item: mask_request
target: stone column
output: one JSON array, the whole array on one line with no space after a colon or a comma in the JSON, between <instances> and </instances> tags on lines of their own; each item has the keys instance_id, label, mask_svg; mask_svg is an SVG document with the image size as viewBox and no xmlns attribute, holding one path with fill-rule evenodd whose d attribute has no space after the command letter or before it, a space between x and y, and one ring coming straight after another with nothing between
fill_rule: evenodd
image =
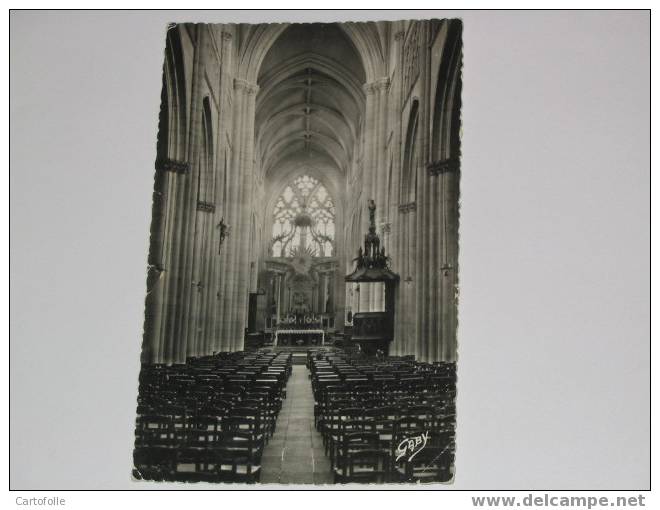
<instances>
[{"instance_id":1,"label":"stone column","mask_svg":"<svg viewBox=\"0 0 660 510\"><path fill-rule=\"evenodd\" d=\"M460 174L457 162L445 176L445 190L444 194L446 217L445 249L447 254L446 259L447 263L443 269L444 293L444 299L446 307L444 335L443 340L444 351L442 359L448 361L456 361L457 349L457 296L458 274L458 238L459 216L458 208L459 188L459 180Z\"/></svg>"},{"instance_id":2,"label":"stone column","mask_svg":"<svg viewBox=\"0 0 660 510\"><path fill-rule=\"evenodd\" d=\"M448 249L448 277L446 300L449 305L446 361L457 361L458 299L459 227L459 219L460 213L459 208L460 186L460 141L458 146L450 149L456 152L450 154L451 170L448 174L446 185L447 189L448 233L447 245ZM462 59L460 55L457 64L456 77L452 83L452 113L461 106L460 100L455 104L461 91L461 79ZM452 124L452 130L459 130L460 126Z\"/></svg>"},{"instance_id":3,"label":"stone column","mask_svg":"<svg viewBox=\"0 0 660 510\"><path fill-rule=\"evenodd\" d=\"M152 219L150 231L150 245L148 257L147 278L147 288L145 300L145 315L141 359L142 363L150 363L158 360L162 330L163 306L167 276L164 266L166 255L167 232L166 228L171 210L169 203L170 172L166 171L162 162L157 164L155 170L152 213ZM172 152L176 150L176 123L178 116L177 99L175 95L170 96L164 83L161 95L161 103L159 116L158 151L157 157L163 157L169 160L173 159ZM166 65L163 65L163 73L166 73Z\"/></svg>"},{"instance_id":4,"label":"stone column","mask_svg":"<svg viewBox=\"0 0 660 510\"><path fill-rule=\"evenodd\" d=\"M211 272L209 276L208 312L211 319L208 335L206 354L210 354L221 350L223 339L221 335L221 325L224 320L222 313L222 302L223 284L226 277L226 247L220 247L220 232L219 225L221 221L226 221L224 197L226 195L224 173L229 170L225 165L226 153L228 149L225 132L232 119L231 111L226 105L232 86L233 80L229 72L231 65L232 34L222 30L220 40L221 47L220 52L221 57L218 93L219 107L216 139L215 170L216 176L215 211L212 218L210 241L210 252L212 259Z\"/></svg>"},{"instance_id":5,"label":"stone column","mask_svg":"<svg viewBox=\"0 0 660 510\"><path fill-rule=\"evenodd\" d=\"M240 157L244 119L244 97L242 84L234 79L233 86L233 95L232 104L233 108L232 137L232 157L228 174L227 185L228 189L227 196L227 217L225 221L232 229L231 235L225 242L227 252L226 263L223 269L224 281L222 293L222 322L221 335L222 351L232 351L235 343L232 329L234 318L235 302L234 289L237 277L236 270L236 261L238 254L237 244L240 238L237 227L240 203L239 197L241 174Z\"/></svg>"},{"instance_id":6,"label":"stone column","mask_svg":"<svg viewBox=\"0 0 660 510\"><path fill-rule=\"evenodd\" d=\"M376 202L377 207L376 214L376 223L378 224L386 222L388 217L387 204L388 169L386 159L386 153L387 135L389 126L388 111L388 107L390 99L390 79L386 77L377 81L378 105L377 132L377 150L375 182L375 196L373 197Z\"/></svg>"},{"instance_id":7,"label":"stone column","mask_svg":"<svg viewBox=\"0 0 660 510\"><path fill-rule=\"evenodd\" d=\"M205 48L206 30L201 27L196 32L196 43L192 82L189 136L190 143L188 149L191 170L187 184L185 232L183 239L182 262L182 276L178 296L181 301L178 310L180 325L179 332L174 342L178 348L174 354L176 362L185 362L186 357L195 355L194 337L197 312L200 282L196 280L198 258L197 229L198 216L197 207L198 194L197 185L200 169L199 163L200 159L202 132L202 94L201 90L205 60Z\"/></svg>"},{"instance_id":8,"label":"stone column","mask_svg":"<svg viewBox=\"0 0 660 510\"><path fill-rule=\"evenodd\" d=\"M215 255L212 248L213 244L214 224L213 222L214 216L213 210L205 213L203 250L204 254L204 264L202 280L204 283L202 305L200 311L200 328L198 346L198 355L203 355L210 354L210 347L211 335L213 331L213 315L211 305L215 300L216 291L214 290L213 271ZM211 171L216 172L216 166L214 161ZM214 203L215 201L213 194L210 203Z\"/></svg>"},{"instance_id":9,"label":"stone column","mask_svg":"<svg viewBox=\"0 0 660 510\"><path fill-rule=\"evenodd\" d=\"M408 267L408 275L411 279L411 283L407 284L406 315L407 354L418 354L416 342L417 334L417 304L416 295L417 289L420 284L420 276L417 261L417 227L418 221L417 206L417 202L413 202L414 206L409 209L407 216L408 221L407 238L407 251L406 258L409 262Z\"/></svg>"},{"instance_id":10,"label":"stone column","mask_svg":"<svg viewBox=\"0 0 660 510\"><path fill-rule=\"evenodd\" d=\"M163 252L162 297L160 316L162 317L160 331L155 343L155 347L151 361L157 363L165 363L167 338L170 334L174 318L174 307L171 303L176 285L176 277L178 270L175 261L176 247L175 243L180 212L177 207L180 202L185 183L185 176L177 173L169 175L167 186L168 190L167 216Z\"/></svg>"},{"instance_id":11,"label":"stone column","mask_svg":"<svg viewBox=\"0 0 660 510\"><path fill-rule=\"evenodd\" d=\"M152 352L149 361L159 363L171 362L172 343L177 340L173 332L177 320L176 313L179 303L176 291L179 285L180 273L179 260L181 248L180 242L183 219L185 215L184 202L190 167L188 160L189 103L179 104L181 96L173 95L170 99L171 112L169 125L168 154L169 160L166 168L159 170L167 173L165 194L167 198L163 236L162 257L162 272L160 277L162 297L159 305L158 316L161 318L157 335L154 339Z\"/></svg>"},{"instance_id":12,"label":"stone column","mask_svg":"<svg viewBox=\"0 0 660 510\"><path fill-rule=\"evenodd\" d=\"M441 263L441 252L440 248L442 231L442 225L439 216L442 206L442 200L438 178L431 176L430 179L431 187L430 216L431 220L430 227L431 255L429 272L430 272L430 299L429 330L430 356L432 362L439 360L440 334L439 330L442 312L441 308L442 296L442 280L439 274L439 270Z\"/></svg>"},{"instance_id":13,"label":"stone column","mask_svg":"<svg viewBox=\"0 0 660 510\"><path fill-rule=\"evenodd\" d=\"M393 163L392 176L392 181L389 185L390 203L389 219L391 232L389 246L391 251L393 271L399 274L401 279L396 289L395 302L394 339L391 345L390 352L394 355L404 355L403 316L404 280L403 268L404 252L403 247L404 231L404 215L399 211L400 201L400 183L402 156L402 139L403 123L401 118L403 75L403 43L405 34L404 30L399 30L394 35L395 44L393 46L396 53L396 64L395 77L390 92L393 124L392 145L392 159Z\"/></svg>"},{"instance_id":14,"label":"stone column","mask_svg":"<svg viewBox=\"0 0 660 510\"><path fill-rule=\"evenodd\" d=\"M418 273L416 295L417 310L416 331L418 358L423 361L428 361L429 335L429 316L430 276L429 272L430 248L430 223L429 219L430 183L426 165L428 160L430 95L429 91L430 67L430 52L428 46L428 22L421 21L419 28L419 51L420 73L418 78L421 89L419 100L418 150L419 158L417 172L417 226L418 248L416 256Z\"/></svg>"},{"instance_id":15,"label":"stone column","mask_svg":"<svg viewBox=\"0 0 660 510\"><path fill-rule=\"evenodd\" d=\"M198 167L199 141L202 100L200 91L201 75L203 68L203 58L205 49L206 30L197 30L192 73L192 83L190 97L190 112L188 128L188 142L186 146L186 158L189 163L189 170L181 179L177 179L177 198L175 208L175 222L173 235L171 256L172 276L170 281L169 298L165 312L168 318L162 360L167 363L184 362L187 354L188 334L188 322L190 315L190 303L192 286L191 251L196 209L196 188L191 184L196 181Z\"/></svg>"},{"instance_id":16,"label":"stone column","mask_svg":"<svg viewBox=\"0 0 660 510\"><path fill-rule=\"evenodd\" d=\"M359 206L362 211L362 220L360 226L360 244L362 244L362 236L368 231L369 223L368 203L369 199L375 199L375 185L377 169L378 117L379 110L378 105L379 99L377 82L371 82L364 85L366 96L364 134L364 157L362 165L362 193L359 199ZM359 302L360 312L366 312L370 310L371 297L369 285L360 286Z\"/></svg>"},{"instance_id":17,"label":"stone column","mask_svg":"<svg viewBox=\"0 0 660 510\"><path fill-rule=\"evenodd\" d=\"M244 330L247 325L247 314L249 283L251 213L253 208L252 197L254 182L253 162L254 142L254 128L256 96L259 86L240 80L239 85L243 91L244 111L244 118L239 169L241 178L241 183L238 195L240 200L237 219L237 241L236 245L239 250L234 268L238 273L235 286L233 291L235 299L234 305L235 317L233 327L234 345L232 350L243 350Z\"/></svg>"},{"instance_id":18,"label":"stone column","mask_svg":"<svg viewBox=\"0 0 660 510\"><path fill-rule=\"evenodd\" d=\"M445 173L441 168L436 174L435 178L438 181L439 193L438 199L440 204L439 218L440 241L438 244L438 256L441 262L441 267L447 264L447 242L446 235L447 231L446 226L447 218L446 209L447 205L446 201L447 199ZM448 277L443 273L449 270L442 270L439 266L438 270L443 271L440 282L440 323L437 329L438 335L437 341L438 345L438 354L440 360L445 360L447 352L447 344L446 339L448 322L447 319Z\"/></svg>"},{"instance_id":19,"label":"stone column","mask_svg":"<svg viewBox=\"0 0 660 510\"><path fill-rule=\"evenodd\" d=\"M433 155L439 159L429 163L428 167L431 177L436 183L437 212L434 216L438 223L438 238L435 244L438 260L435 270L438 280L437 291L438 295L437 299L440 312L438 320L434 326L434 332L437 344L434 353L437 360L456 361L457 295L458 235L459 161L458 147L453 147L451 130L459 128L451 125L451 120L459 103L454 104L457 92L458 74L451 74L460 72L460 68L454 68L448 75L448 81L443 92L443 96L437 100L442 101L441 118L438 123L442 128L435 136L440 137L438 153Z\"/></svg>"},{"instance_id":20,"label":"stone column","mask_svg":"<svg viewBox=\"0 0 660 510\"><path fill-rule=\"evenodd\" d=\"M377 103L376 88L373 82L367 83L363 86L366 95L365 108L364 139L364 156L362 164L362 194L360 206L363 211L362 217L361 232L366 232L369 225L367 204L368 200L372 198L374 175L374 168L376 164L376 124Z\"/></svg>"},{"instance_id":21,"label":"stone column","mask_svg":"<svg viewBox=\"0 0 660 510\"><path fill-rule=\"evenodd\" d=\"M376 225L384 223L388 220L387 201L388 171L386 160L386 150L388 126L388 108L390 84L389 78L385 77L378 80L376 85L378 96L378 103L376 157L376 171L374 175L374 183L375 193L374 198L377 207L376 212ZM371 302L371 310L382 310L384 306L384 297L380 289L372 289Z\"/></svg>"},{"instance_id":22,"label":"stone column","mask_svg":"<svg viewBox=\"0 0 660 510\"><path fill-rule=\"evenodd\" d=\"M337 267L334 268L331 277L332 286L330 288L330 296L335 318L335 327L337 331L344 331L344 328L346 316L346 302L347 288L348 286L344 280L345 272L338 269L344 266L339 262Z\"/></svg>"}]
</instances>

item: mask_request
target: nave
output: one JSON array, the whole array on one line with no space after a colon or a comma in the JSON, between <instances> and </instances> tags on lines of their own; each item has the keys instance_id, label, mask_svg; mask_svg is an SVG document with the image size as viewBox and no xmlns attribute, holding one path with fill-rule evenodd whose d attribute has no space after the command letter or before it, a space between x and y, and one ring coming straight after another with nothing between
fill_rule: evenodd
<instances>
[{"instance_id":1,"label":"nave","mask_svg":"<svg viewBox=\"0 0 660 510\"><path fill-rule=\"evenodd\" d=\"M182 364L192 357L271 346L360 345L371 354L414 355L419 362L455 361L458 293L458 249L462 27L460 20L413 20L394 22L313 24L233 25L179 24L167 32L154 188L142 357L143 363Z\"/></svg>"},{"instance_id":2,"label":"nave","mask_svg":"<svg viewBox=\"0 0 660 510\"><path fill-rule=\"evenodd\" d=\"M190 360L185 365L166 367L144 367L141 376L134 459L134 478L148 480L194 482L310 484L357 483L447 482L453 477L455 413L455 365L451 363L418 363L411 357L374 358L337 349L319 349L308 352L306 366L292 364L292 354L263 350L258 352L225 354Z\"/></svg>"},{"instance_id":3,"label":"nave","mask_svg":"<svg viewBox=\"0 0 660 510\"><path fill-rule=\"evenodd\" d=\"M457 357L458 251L462 26L460 20L412 20L392 22L312 24L178 24L167 32L155 174L134 466L136 479L228 483L366 483L447 482L453 478L455 367Z\"/></svg>"},{"instance_id":4,"label":"nave","mask_svg":"<svg viewBox=\"0 0 660 510\"><path fill-rule=\"evenodd\" d=\"M330 461L325 455L322 435L314 428L314 411L315 405L308 370L303 365L294 365L292 375L287 384L287 396L278 420L275 433L265 447L261 465L262 469L260 483L301 484L325 484L334 482Z\"/></svg>"}]
</instances>

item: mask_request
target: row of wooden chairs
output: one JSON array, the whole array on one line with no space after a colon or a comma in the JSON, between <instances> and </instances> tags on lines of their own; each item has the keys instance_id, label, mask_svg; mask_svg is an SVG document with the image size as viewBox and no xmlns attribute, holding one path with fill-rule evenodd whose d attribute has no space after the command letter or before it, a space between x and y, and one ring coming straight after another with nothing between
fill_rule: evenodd
<instances>
[{"instance_id":1,"label":"row of wooden chairs","mask_svg":"<svg viewBox=\"0 0 660 510\"><path fill-rule=\"evenodd\" d=\"M417 363L409 357L401 359L354 357L337 352L324 355L308 356L308 363L315 401L315 424L322 435L326 453L330 459L336 483L421 482L447 482L452 476L455 442L455 367L450 364L435 364ZM407 447L411 440L414 446Z\"/></svg>"},{"instance_id":2,"label":"row of wooden chairs","mask_svg":"<svg viewBox=\"0 0 660 510\"><path fill-rule=\"evenodd\" d=\"M418 452L413 459L398 460L389 452L378 447L376 439L362 438L358 439L348 437L346 451L342 454L343 464L334 470L334 483L430 483L447 482L451 480L454 460L453 450L449 447L427 446Z\"/></svg>"},{"instance_id":3,"label":"row of wooden chairs","mask_svg":"<svg viewBox=\"0 0 660 510\"><path fill-rule=\"evenodd\" d=\"M277 418L286 394L285 387L291 372L292 354L276 354L234 353L188 360L185 365L167 366L145 366L141 372L134 456L134 477L153 480L232 482L254 483L259 480L261 455L268 439L274 432Z\"/></svg>"},{"instance_id":4,"label":"row of wooden chairs","mask_svg":"<svg viewBox=\"0 0 660 510\"><path fill-rule=\"evenodd\" d=\"M171 448L159 446L144 446L136 447L134 451L134 476L138 479L142 479L159 481L212 482L255 483L259 481L260 473L260 461L261 453L248 441L233 440L224 442L214 448L185 447Z\"/></svg>"}]
</instances>

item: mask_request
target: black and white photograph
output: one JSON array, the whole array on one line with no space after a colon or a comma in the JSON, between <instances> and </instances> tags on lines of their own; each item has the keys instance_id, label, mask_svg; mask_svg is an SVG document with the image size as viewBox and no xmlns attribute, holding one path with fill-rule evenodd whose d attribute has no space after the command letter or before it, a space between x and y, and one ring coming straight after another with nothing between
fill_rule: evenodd
<instances>
[{"instance_id":1,"label":"black and white photograph","mask_svg":"<svg viewBox=\"0 0 660 510\"><path fill-rule=\"evenodd\" d=\"M186 10L166 0L155 10L121 2L109 9L10 9L8 18L8 87L8 206L8 269L8 506L77 509L285 508L402 510L500 508L656 508L652 487L652 320L651 9L531 8L510 1L497 9L403 9L389 1L314 5L194 2Z\"/></svg>"},{"instance_id":2,"label":"black and white photograph","mask_svg":"<svg viewBox=\"0 0 660 510\"><path fill-rule=\"evenodd\" d=\"M456 392L462 22L456 18L386 22L237 25L173 23L167 28L155 171L144 330L136 424L133 477L143 480L224 483L317 484L451 483L454 475Z\"/></svg>"}]
</instances>

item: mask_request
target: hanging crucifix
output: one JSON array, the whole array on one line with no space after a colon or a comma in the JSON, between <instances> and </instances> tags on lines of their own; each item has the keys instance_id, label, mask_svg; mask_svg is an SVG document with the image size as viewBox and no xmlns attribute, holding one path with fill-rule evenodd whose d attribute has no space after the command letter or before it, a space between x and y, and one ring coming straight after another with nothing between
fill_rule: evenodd
<instances>
[{"instance_id":1,"label":"hanging crucifix","mask_svg":"<svg viewBox=\"0 0 660 510\"><path fill-rule=\"evenodd\" d=\"M224 216L220 221L220 223L215 227L220 229L219 236L219 253L225 239L230 235L231 231L231 227L228 225L224 223Z\"/></svg>"}]
</instances>

